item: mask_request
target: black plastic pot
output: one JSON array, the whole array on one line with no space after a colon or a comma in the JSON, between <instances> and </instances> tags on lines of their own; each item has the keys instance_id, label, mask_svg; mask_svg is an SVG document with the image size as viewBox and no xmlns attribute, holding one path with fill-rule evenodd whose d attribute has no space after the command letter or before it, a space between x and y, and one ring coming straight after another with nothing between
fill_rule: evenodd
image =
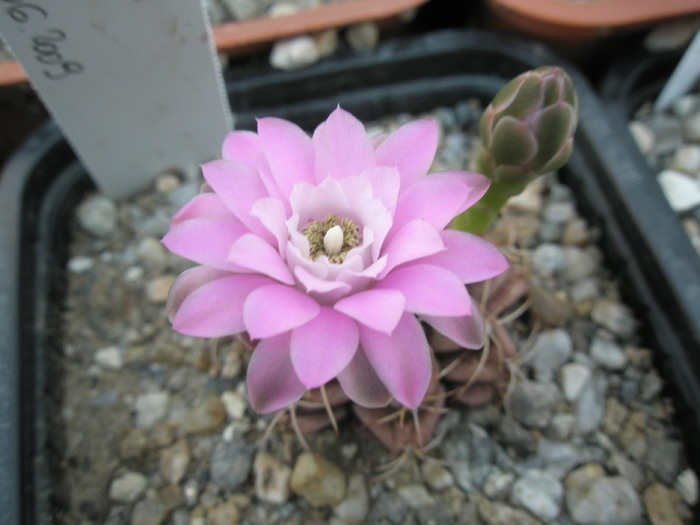
<instances>
[{"instance_id":1,"label":"black plastic pot","mask_svg":"<svg viewBox=\"0 0 700 525\"><path fill-rule=\"evenodd\" d=\"M650 279L668 252L654 253L639 215L649 213L629 197L646 191L646 181L637 177L629 159L621 151L619 133L611 126L595 93L582 75L540 45L478 32L445 32L384 44L372 53L340 57L294 73L244 70L232 71L228 87L239 128L253 128L255 116L275 115L293 120L309 129L321 122L338 103L366 121L397 112L416 113L470 98L489 99L507 80L526 69L545 64L564 65L572 75L581 99L581 118L576 150L563 174L577 195L590 222L601 225L606 262L625 284L626 299L644 321L648 344L655 347L669 384L674 387L680 423L686 427L687 435L696 437L700 419L700 365L695 354L699 334L692 325L680 326L674 319L686 305L671 286L659 281L665 274ZM46 522L50 515L50 492L47 460L46 391L51 385L49 353L57 338L51 332L61 291L60 275L67 217L90 182L55 128L50 125L26 144L7 165L0 180L0 329L6 341L0 350L0 482L0 522L4 524ZM688 447L695 470L700 464L694 447Z\"/></svg>"}]
</instances>

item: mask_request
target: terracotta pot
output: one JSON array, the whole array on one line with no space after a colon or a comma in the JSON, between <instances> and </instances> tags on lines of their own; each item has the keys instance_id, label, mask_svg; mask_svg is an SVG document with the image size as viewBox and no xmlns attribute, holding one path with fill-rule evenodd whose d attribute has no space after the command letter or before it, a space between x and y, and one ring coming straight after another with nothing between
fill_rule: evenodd
<instances>
[{"instance_id":1,"label":"terracotta pot","mask_svg":"<svg viewBox=\"0 0 700 525\"><path fill-rule=\"evenodd\" d=\"M623 29L631 29L649 26L660 21L700 12L700 3L696 0L597 0L591 1L571 0L484 0L495 17L507 25L529 34L544 38L571 41L581 41L597 39Z\"/></svg>"}]
</instances>

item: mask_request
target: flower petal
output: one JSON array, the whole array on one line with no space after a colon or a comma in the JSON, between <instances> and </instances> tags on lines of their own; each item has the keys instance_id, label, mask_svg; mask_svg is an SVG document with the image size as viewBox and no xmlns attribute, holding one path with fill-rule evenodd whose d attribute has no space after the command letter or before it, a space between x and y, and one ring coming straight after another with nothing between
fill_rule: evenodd
<instances>
[{"instance_id":1,"label":"flower petal","mask_svg":"<svg viewBox=\"0 0 700 525\"><path fill-rule=\"evenodd\" d=\"M451 171L431 174L421 179L403 192L399 198L394 218L394 228L391 235L395 234L403 225L412 220L422 219L434 226L438 231L444 229L454 217L464 211L483 195L489 184L488 179L482 175L461 171Z\"/></svg>"},{"instance_id":2,"label":"flower petal","mask_svg":"<svg viewBox=\"0 0 700 525\"><path fill-rule=\"evenodd\" d=\"M424 320L436 330L464 348L471 349L481 349L485 343L486 337L484 321L477 305L472 303L472 313L466 316L452 317L430 316L424 315L420 317Z\"/></svg>"},{"instance_id":3,"label":"flower petal","mask_svg":"<svg viewBox=\"0 0 700 525\"><path fill-rule=\"evenodd\" d=\"M310 137L297 125L283 119L268 117L258 120L258 133L263 152L277 184L283 196L287 197L291 191L295 183L302 181L315 182L314 171L314 147Z\"/></svg>"},{"instance_id":4,"label":"flower petal","mask_svg":"<svg viewBox=\"0 0 700 525\"><path fill-rule=\"evenodd\" d=\"M247 388L252 408L261 413L268 413L284 408L300 399L307 389L297 377L291 362L289 349L290 339L290 334L286 333L260 341L254 350L248 366L247 379Z\"/></svg>"},{"instance_id":5,"label":"flower petal","mask_svg":"<svg viewBox=\"0 0 700 525\"><path fill-rule=\"evenodd\" d=\"M499 249L479 236L456 230L444 230L441 235L447 249L424 259L420 262L442 267L454 273L466 284L482 281L497 276L508 268L508 262Z\"/></svg>"},{"instance_id":6,"label":"flower petal","mask_svg":"<svg viewBox=\"0 0 700 525\"><path fill-rule=\"evenodd\" d=\"M399 290L406 298L406 310L420 315L458 316L471 314L471 299L465 286L455 274L437 266L425 264L415 264L396 269L376 285L375 288Z\"/></svg>"},{"instance_id":7,"label":"flower petal","mask_svg":"<svg viewBox=\"0 0 700 525\"><path fill-rule=\"evenodd\" d=\"M341 281L324 279L312 274L302 266L298 266L294 269L294 273L299 282L303 285L306 291L322 304L331 304L341 297L347 295L352 289L350 285Z\"/></svg>"},{"instance_id":8,"label":"flower petal","mask_svg":"<svg viewBox=\"0 0 700 525\"><path fill-rule=\"evenodd\" d=\"M172 319L173 329L184 334L197 337L219 337L237 334L246 330L243 321L243 309L244 303L249 293L262 286L270 285L273 281L264 277L244 274L226 276L206 283L189 293L180 304Z\"/></svg>"},{"instance_id":9,"label":"flower petal","mask_svg":"<svg viewBox=\"0 0 700 525\"><path fill-rule=\"evenodd\" d=\"M392 238L383 249L382 252L388 255L387 264L379 278L389 273L392 269L401 264L438 253L445 249L440 233L431 225L422 220L416 220L408 223L399 231Z\"/></svg>"},{"instance_id":10,"label":"flower petal","mask_svg":"<svg viewBox=\"0 0 700 525\"><path fill-rule=\"evenodd\" d=\"M344 392L351 400L359 405L369 408L377 408L387 406L392 398L392 396L377 375L368 360L361 346L355 353L353 358L345 369L338 374L337 378Z\"/></svg>"},{"instance_id":11,"label":"flower petal","mask_svg":"<svg viewBox=\"0 0 700 525\"><path fill-rule=\"evenodd\" d=\"M220 278L230 275L230 272L205 266L197 266L186 270L177 277L170 287L166 304L166 310L171 323L175 314L179 309L182 303L193 291L207 283Z\"/></svg>"},{"instance_id":12,"label":"flower petal","mask_svg":"<svg viewBox=\"0 0 700 525\"><path fill-rule=\"evenodd\" d=\"M179 223L196 218L225 218L232 219L233 215L231 211L223 202L219 196L214 193L201 193L194 197L178 210L171 219L170 224L171 227Z\"/></svg>"},{"instance_id":13,"label":"flower petal","mask_svg":"<svg viewBox=\"0 0 700 525\"><path fill-rule=\"evenodd\" d=\"M202 165L202 172L206 181L227 206L240 221L254 231L260 229L260 222L249 215L254 202L269 195L257 171L243 163L224 160L217 160Z\"/></svg>"},{"instance_id":14,"label":"flower petal","mask_svg":"<svg viewBox=\"0 0 700 525\"><path fill-rule=\"evenodd\" d=\"M345 314L371 329L387 334L393 333L405 310L406 301L402 293L396 290L382 289L373 289L356 293L340 300L334 305L334 309Z\"/></svg>"},{"instance_id":15,"label":"flower petal","mask_svg":"<svg viewBox=\"0 0 700 525\"><path fill-rule=\"evenodd\" d=\"M231 247L229 255L229 260L243 268L266 275L286 284L294 284L294 279L289 269L282 259L278 251L264 240L253 234L245 234L238 239Z\"/></svg>"},{"instance_id":16,"label":"flower petal","mask_svg":"<svg viewBox=\"0 0 700 525\"><path fill-rule=\"evenodd\" d=\"M370 183L372 187L374 197L380 200L387 210L392 211L395 209L401 184L399 172L396 168L384 166L375 166L363 172L362 177L366 178Z\"/></svg>"},{"instance_id":17,"label":"flower petal","mask_svg":"<svg viewBox=\"0 0 700 525\"><path fill-rule=\"evenodd\" d=\"M309 322L296 328L292 332L290 347L292 363L298 377L307 388L316 388L326 383L337 376L348 364L352 359L357 349L359 342L359 331L355 322L347 316L328 307L321 307L319 314Z\"/></svg>"},{"instance_id":18,"label":"flower petal","mask_svg":"<svg viewBox=\"0 0 700 525\"><path fill-rule=\"evenodd\" d=\"M228 260L228 253L232 244L240 237L248 232L247 228L235 219L215 218L197 218L179 223L170 228L162 240L163 244L173 253L198 263L226 270L234 270L239 268Z\"/></svg>"},{"instance_id":19,"label":"flower petal","mask_svg":"<svg viewBox=\"0 0 700 525\"><path fill-rule=\"evenodd\" d=\"M229 132L225 138L222 147L222 157L227 160L233 160L244 163L253 168L257 166L257 161L260 151L260 145L258 135L253 132L245 130Z\"/></svg>"},{"instance_id":20,"label":"flower petal","mask_svg":"<svg viewBox=\"0 0 700 525\"><path fill-rule=\"evenodd\" d=\"M378 146L376 152L376 160L378 165L397 167L400 174L402 188L408 187L426 174L432 163L437 149L438 139L438 131L436 122L431 119L421 119L406 124L390 134Z\"/></svg>"},{"instance_id":21,"label":"flower petal","mask_svg":"<svg viewBox=\"0 0 700 525\"><path fill-rule=\"evenodd\" d=\"M360 337L361 345L373 369L396 400L410 409L415 409L420 405L426 394L431 379L432 369L430 351L424 331L417 319L412 314L404 313L396 328L390 336L360 325Z\"/></svg>"},{"instance_id":22,"label":"flower petal","mask_svg":"<svg viewBox=\"0 0 700 525\"><path fill-rule=\"evenodd\" d=\"M280 200L271 197L261 199L252 204L251 215L258 218L263 225L273 236L276 240L280 254L285 254L284 248L289 236L286 221L287 220L285 206Z\"/></svg>"},{"instance_id":23,"label":"flower petal","mask_svg":"<svg viewBox=\"0 0 700 525\"><path fill-rule=\"evenodd\" d=\"M316 181L320 182L330 176L336 179L340 179L354 175L358 175L367 169L375 165L374 151L371 142L366 133L363 125L358 119L346 111L338 107L328 118L321 128L317 128L314 138L316 149L315 167Z\"/></svg>"},{"instance_id":24,"label":"flower petal","mask_svg":"<svg viewBox=\"0 0 700 525\"><path fill-rule=\"evenodd\" d=\"M244 304L243 313L244 322L248 332L252 339L259 339L273 336L293 329L309 321L318 315L320 308L319 304L308 296L291 287L279 284L273 284L256 289L248 296Z\"/></svg>"}]
</instances>

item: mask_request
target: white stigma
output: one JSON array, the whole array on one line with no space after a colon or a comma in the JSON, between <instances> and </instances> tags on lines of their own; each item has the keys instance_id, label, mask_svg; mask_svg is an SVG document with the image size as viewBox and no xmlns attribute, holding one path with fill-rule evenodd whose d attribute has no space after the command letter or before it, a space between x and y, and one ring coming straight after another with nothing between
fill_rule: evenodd
<instances>
[{"instance_id":1,"label":"white stigma","mask_svg":"<svg viewBox=\"0 0 700 525\"><path fill-rule=\"evenodd\" d=\"M338 254L339 254L343 246L344 240L344 232L340 225L335 225L328 230L325 235L323 240L325 252L329 258Z\"/></svg>"}]
</instances>

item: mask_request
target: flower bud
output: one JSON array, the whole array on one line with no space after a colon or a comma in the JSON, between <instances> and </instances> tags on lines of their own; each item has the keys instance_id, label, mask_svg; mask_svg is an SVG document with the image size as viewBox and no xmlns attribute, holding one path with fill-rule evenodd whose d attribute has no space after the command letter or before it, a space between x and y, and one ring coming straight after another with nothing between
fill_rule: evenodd
<instances>
[{"instance_id":1,"label":"flower bud","mask_svg":"<svg viewBox=\"0 0 700 525\"><path fill-rule=\"evenodd\" d=\"M477 163L485 174L495 182L514 182L522 189L527 182L538 175L558 169L565 164L571 153L578 115L578 100L570 78L564 70L558 67L545 66L524 73L515 78L500 90L482 116L480 123L482 146Z\"/></svg>"}]
</instances>

